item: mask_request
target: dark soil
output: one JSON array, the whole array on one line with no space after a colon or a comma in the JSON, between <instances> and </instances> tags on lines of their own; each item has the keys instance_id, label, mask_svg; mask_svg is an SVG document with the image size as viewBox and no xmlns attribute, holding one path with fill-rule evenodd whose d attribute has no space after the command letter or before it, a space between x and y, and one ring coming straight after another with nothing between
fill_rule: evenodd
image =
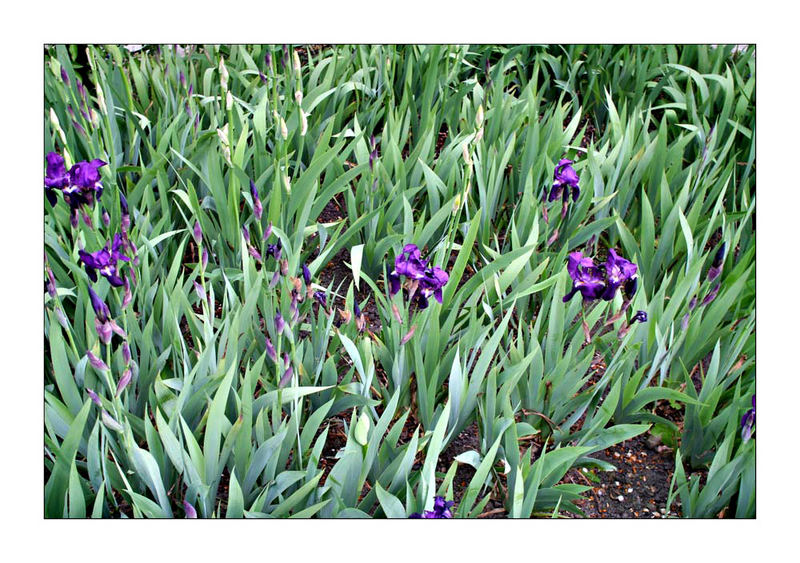
<instances>
[{"instance_id":1,"label":"dark soil","mask_svg":"<svg viewBox=\"0 0 800 563\"><path fill-rule=\"evenodd\" d=\"M473 423L459 434L440 455L437 466L437 472L446 473L454 460L457 456L469 450L474 450L480 452L480 438L477 423ZM453 481L453 499L458 507L476 471L472 466L464 463L459 463ZM508 515L502 502L494 494L478 518L504 518ZM437 486L441 483L441 479L437 479ZM478 501L484 497L479 495Z\"/></svg>"},{"instance_id":2,"label":"dark soil","mask_svg":"<svg viewBox=\"0 0 800 563\"><path fill-rule=\"evenodd\" d=\"M611 463L617 467L617 472L607 472L596 470L583 471L585 475L580 475L577 469L571 470L564 481L593 486L592 490L585 493L586 499L575 503L584 513L586 518L660 518L668 516L679 516L675 512L667 513L666 502L675 462L673 453L666 451L659 452L648 445L648 434L643 434L591 456ZM600 482L592 483L586 472L590 472Z\"/></svg>"},{"instance_id":3,"label":"dark soil","mask_svg":"<svg viewBox=\"0 0 800 563\"><path fill-rule=\"evenodd\" d=\"M320 486L324 484L330 471L337 462L336 455L340 449L346 445L347 437L344 431L344 426L342 420L337 417L331 417L329 421L327 438L320 459L320 466L323 470L323 475L319 482Z\"/></svg>"},{"instance_id":4,"label":"dark soil","mask_svg":"<svg viewBox=\"0 0 800 563\"><path fill-rule=\"evenodd\" d=\"M342 248L319 273L319 284L326 287L338 288L344 294L353 278L350 266L350 254L348 248ZM360 290L354 287L354 297L362 304L366 298L371 297L362 309L362 311L367 321L367 325L370 331L378 332L382 329L375 301L366 284L362 284ZM337 194L335 198L328 202L316 221L325 223L346 220L345 206L341 194ZM330 302L331 307L344 308L344 299L331 296ZM312 257L319 255L316 249Z\"/></svg>"}]
</instances>

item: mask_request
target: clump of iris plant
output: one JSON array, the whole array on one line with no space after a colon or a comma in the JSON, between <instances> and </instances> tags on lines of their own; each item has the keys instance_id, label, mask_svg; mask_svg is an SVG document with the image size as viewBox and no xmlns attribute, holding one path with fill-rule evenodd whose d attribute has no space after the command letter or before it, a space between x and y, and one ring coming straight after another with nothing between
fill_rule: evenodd
<instances>
[{"instance_id":1,"label":"clump of iris plant","mask_svg":"<svg viewBox=\"0 0 800 563\"><path fill-rule=\"evenodd\" d=\"M46 155L47 163L45 181L46 196L51 205L55 207L57 200L55 190L61 191L65 201L71 208L71 219L73 226L77 226L78 213L84 205L92 207L95 201L101 197L103 189L99 169L107 163L99 159L78 162L67 172L63 157L57 153L51 152Z\"/></svg>"},{"instance_id":2,"label":"clump of iris plant","mask_svg":"<svg viewBox=\"0 0 800 563\"><path fill-rule=\"evenodd\" d=\"M408 244L403 249L402 253L395 259L395 269L389 274L390 294L393 296L401 290L402 284L401 276L406 278L405 286L408 291L409 297L420 310L428 307L428 298L432 295L441 305L442 301L442 289L449 279L448 274L438 266L432 267L428 266L428 261L421 258L419 247L413 244Z\"/></svg>"},{"instance_id":3,"label":"clump of iris plant","mask_svg":"<svg viewBox=\"0 0 800 563\"><path fill-rule=\"evenodd\" d=\"M413 513L408 517L412 519L448 519L453 517L452 511L450 509L455 505L454 501L445 501L444 497L436 496L434 502L434 509L430 511L425 510L423 514L417 513Z\"/></svg>"},{"instance_id":4,"label":"clump of iris plant","mask_svg":"<svg viewBox=\"0 0 800 563\"><path fill-rule=\"evenodd\" d=\"M755 394L752 397L752 408L747 411L743 416L741 421L742 433L742 438L745 443L751 438L755 425Z\"/></svg>"},{"instance_id":5,"label":"clump of iris plant","mask_svg":"<svg viewBox=\"0 0 800 563\"><path fill-rule=\"evenodd\" d=\"M570 253L567 266L568 272L573 281L573 286L570 292L563 298L564 303L570 301L576 293L580 292L584 301L592 301L598 299L610 301L614 298L618 289L623 285L626 296L632 297L635 293L638 282L636 277L637 265L618 255L614 249L609 249L608 258L604 264L597 266L591 258L583 256L582 252L578 251Z\"/></svg>"},{"instance_id":6,"label":"clump of iris plant","mask_svg":"<svg viewBox=\"0 0 800 563\"><path fill-rule=\"evenodd\" d=\"M89 253L83 250L78 250L79 259L85 266L88 276L93 282L97 282L97 272L107 279L112 286L116 287L120 287L125 284L124 280L119 276L117 263L121 260L130 262L130 258L121 253L120 249L124 244L123 237L116 233L113 242L109 241L104 248L93 253Z\"/></svg>"}]
</instances>

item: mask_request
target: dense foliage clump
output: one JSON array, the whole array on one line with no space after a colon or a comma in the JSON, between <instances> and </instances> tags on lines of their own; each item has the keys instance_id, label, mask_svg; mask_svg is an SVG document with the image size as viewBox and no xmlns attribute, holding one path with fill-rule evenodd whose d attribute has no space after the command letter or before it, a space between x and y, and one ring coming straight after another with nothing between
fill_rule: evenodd
<instances>
[{"instance_id":1,"label":"dense foliage clump","mask_svg":"<svg viewBox=\"0 0 800 563\"><path fill-rule=\"evenodd\" d=\"M45 517L321 517L462 518L491 513L514 517L582 515L581 503L592 487L563 479L575 467L588 476L616 468L595 454L646 432L675 454L668 506L686 517L755 516L755 63L753 49L700 46L152 46L135 52L113 46L51 46L45 54L44 230L45 234ZM450 454L458 436L474 436L474 447ZM468 482L454 479L462 467L470 467Z\"/></svg>"}]
</instances>

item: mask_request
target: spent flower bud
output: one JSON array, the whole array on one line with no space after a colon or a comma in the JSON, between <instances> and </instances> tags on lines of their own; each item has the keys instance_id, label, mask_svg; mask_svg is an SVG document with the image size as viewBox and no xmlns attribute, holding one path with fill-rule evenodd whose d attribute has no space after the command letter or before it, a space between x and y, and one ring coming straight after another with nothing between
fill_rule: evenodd
<instances>
[{"instance_id":1,"label":"spent flower bud","mask_svg":"<svg viewBox=\"0 0 800 563\"><path fill-rule=\"evenodd\" d=\"M413 336L416 329L416 325L412 325L412 326L408 332L403 336L400 342L401 346L408 342Z\"/></svg>"}]
</instances>

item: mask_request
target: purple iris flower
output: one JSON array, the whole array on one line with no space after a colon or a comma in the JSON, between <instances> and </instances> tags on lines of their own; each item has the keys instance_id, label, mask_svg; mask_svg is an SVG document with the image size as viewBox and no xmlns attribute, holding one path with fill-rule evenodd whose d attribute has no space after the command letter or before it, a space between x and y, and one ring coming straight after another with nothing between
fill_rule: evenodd
<instances>
[{"instance_id":1,"label":"purple iris flower","mask_svg":"<svg viewBox=\"0 0 800 563\"><path fill-rule=\"evenodd\" d=\"M65 187L69 184L70 180L69 174L67 173L64 160L59 153L51 152L46 155L47 166L46 169L45 186L49 188L61 188Z\"/></svg>"},{"instance_id":2,"label":"purple iris flower","mask_svg":"<svg viewBox=\"0 0 800 563\"><path fill-rule=\"evenodd\" d=\"M448 282L449 278L447 273L437 266L437 267L426 269L424 276L420 281L421 295L427 298L432 294L439 303L442 304L442 287Z\"/></svg>"},{"instance_id":3,"label":"purple iris flower","mask_svg":"<svg viewBox=\"0 0 800 563\"><path fill-rule=\"evenodd\" d=\"M401 288L401 282L400 277L394 274L390 273L388 276L390 285L390 294L393 296L399 292Z\"/></svg>"},{"instance_id":4,"label":"purple iris flower","mask_svg":"<svg viewBox=\"0 0 800 563\"><path fill-rule=\"evenodd\" d=\"M388 275L391 295L395 295L401 288L400 276L404 276L419 285L420 292L415 295L416 306L422 310L428 306L428 297L433 295L439 303L442 303L442 288L449 280L448 274L438 266L432 267L427 265L428 261L421 258L419 248L413 244L408 244L403 249L402 253L395 258L395 270Z\"/></svg>"},{"instance_id":5,"label":"purple iris flower","mask_svg":"<svg viewBox=\"0 0 800 563\"><path fill-rule=\"evenodd\" d=\"M276 261L280 261L282 250L282 245L280 239L274 244L267 244L266 249L266 254L272 256Z\"/></svg>"},{"instance_id":6,"label":"purple iris flower","mask_svg":"<svg viewBox=\"0 0 800 563\"><path fill-rule=\"evenodd\" d=\"M124 285L124 280L118 275L117 264L118 260L127 261L131 260L120 252L120 248L123 244L123 239L119 234L115 234L113 243L108 242L103 249L93 253L88 253L83 250L78 251L79 256L85 267L90 278L93 282L97 281L97 271L108 280L111 285L115 287L120 287Z\"/></svg>"},{"instance_id":7,"label":"purple iris flower","mask_svg":"<svg viewBox=\"0 0 800 563\"><path fill-rule=\"evenodd\" d=\"M640 310L636 312L631 321L631 325L632 324L638 321L638 322L643 323L647 321L648 319L647 313L644 311Z\"/></svg>"},{"instance_id":8,"label":"purple iris flower","mask_svg":"<svg viewBox=\"0 0 800 563\"><path fill-rule=\"evenodd\" d=\"M565 203L569 196L571 187L572 200L576 201L580 193L579 182L579 178L572 166L573 161L568 159L561 159L555 168L554 173L554 180L549 197L549 201L554 201L563 194L563 199Z\"/></svg>"},{"instance_id":9,"label":"purple iris flower","mask_svg":"<svg viewBox=\"0 0 800 563\"><path fill-rule=\"evenodd\" d=\"M54 152L50 152L46 156L47 163L45 180L46 196L52 207L56 205L57 200L53 189L62 189L69 186L70 179L65 166L64 159L58 154Z\"/></svg>"},{"instance_id":10,"label":"purple iris flower","mask_svg":"<svg viewBox=\"0 0 800 563\"><path fill-rule=\"evenodd\" d=\"M83 161L76 164L69 170L70 181L72 185L77 186L85 190L94 190L97 194L98 199L102 193L102 186L99 168L108 164L101 159L95 159L90 162Z\"/></svg>"},{"instance_id":11,"label":"purple iris flower","mask_svg":"<svg viewBox=\"0 0 800 563\"><path fill-rule=\"evenodd\" d=\"M304 262L302 265L302 275L305 282L307 286L311 284L311 275L309 270L306 264Z\"/></svg>"},{"instance_id":12,"label":"purple iris flower","mask_svg":"<svg viewBox=\"0 0 800 563\"><path fill-rule=\"evenodd\" d=\"M418 513L413 513L408 517L412 519L448 519L453 517L452 511L450 509L455 505L454 501L447 501L442 497L436 495L434 502L434 509L431 511L425 511L422 515Z\"/></svg>"},{"instance_id":13,"label":"purple iris flower","mask_svg":"<svg viewBox=\"0 0 800 563\"><path fill-rule=\"evenodd\" d=\"M416 245L412 244L408 244L403 249L402 253L396 257L395 264L395 274L405 276L409 278L418 280L424 277L427 261L420 258L420 251Z\"/></svg>"},{"instance_id":14,"label":"purple iris flower","mask_svg":"<svg viewBox=\"0 0 800 563\"><path fill-rule=\"evenodd\" d=\"M606 287L601 297L607 301L612 300L618 288L623 284L633 279L637 271L637 265L623 258L616 253L614 249L609 249L609 254L606 263Z\"/></svg>"},{"instance_id":15,"label":"purple iris flower","mask_svg":"<svg viewBox=\"0 0 800 563\"><path fill-rule=\"evenodd\" d=\"M100 179L99 168L107 164L103 160L96 159L89 162L83 161L76 164L67 172L62 157L56 153L50 153L46 156L48 163L45 184L47 190L46 195L51 205L55 205L56 199L52 190L61 189L65 202L71 207L71 224L77 228L78 213L82 205L93 205L95 200L101 197L103 189Z\"/></svg>"},{"instance_id":16,"label":"purple iris flower","mask_svg":"<svg viewBox=\"0 0 800 563\"><path fill-rule=\"evenodd\" d=\"M600 297L605 289L605 285L601 268L597 267L591 258L583 256L582 252L576 251L569 254L567 269L569 274L573 281L573 285L572 289L562 300L567 303L579 290L584 300L594 300Z\"/></svg>"},{"instance_id":17,"label":"purple iris flower","mask_svg":"<svg viewBox=\"0 0 800 563\"><path fill-rule=\"evenodd\" d=\"M747 442L752 435L755 424L755 394L752 397L752 408L748 410L742 418L741 423L742 431L742 435L743 441Z\"/></svg>"},{"instance_id":18,"label":"purple iris flower","mask_svg":"<svg viewBox=\"0 0 800 563\"><path fill-rule=\"evenodd\" d=\"M322 307L325 308L327 307L326 300L326 296L324 292L320 291L316 291L313 295L314 299L317 300Z\"/></svg>"},{"instance_id":19,"label":"purple iris flower","mask_svg":"<svg viewBox=\"0 0 800 563\"><path fill-rule=\"evenodd\" d=\"M579 290L584 300L594 300L600 298L607 301L612 300L620 286L624 286L624 290L627 298L632 299L638 285L635 276L637 269L636 265L617 254L614 249L609 249L607 261L602 267L595 265L592 259L583 256L582 252L578 251L570 253L567 267L569 274L573 281L572 289L562 300L567 303Z\"/></svg>"}]
</instances>

